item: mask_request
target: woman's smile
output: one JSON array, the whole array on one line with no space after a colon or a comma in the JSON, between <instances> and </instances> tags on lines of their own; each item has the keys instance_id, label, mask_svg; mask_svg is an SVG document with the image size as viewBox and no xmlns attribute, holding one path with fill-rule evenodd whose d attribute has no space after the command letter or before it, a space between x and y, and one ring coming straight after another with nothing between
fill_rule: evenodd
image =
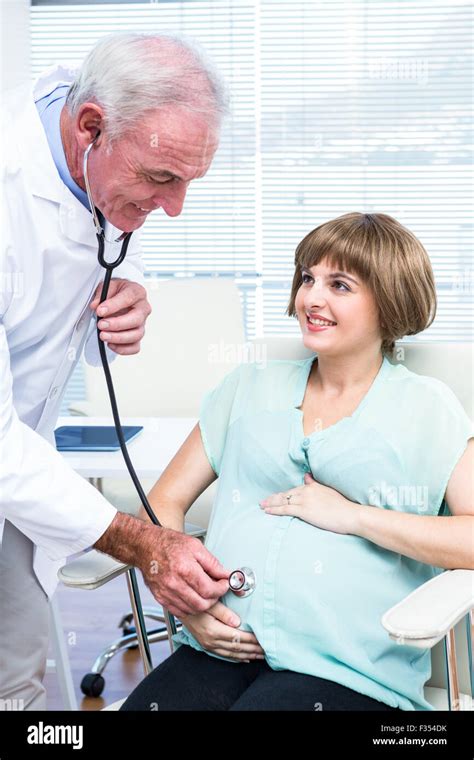
<instances>
[{"instance_id":1,"label":"woman's smile","mask_svg":"<svg viewBox=\"0 0 474 760\"><path fill-rule=\"evenodd\" d=\"M317 332L328 329L337 325L337 322L332 322L328 320L314 316L310 317L309 314L306 314L306 322L308 330L312 332Z\"/></svg>"}]
</instances>

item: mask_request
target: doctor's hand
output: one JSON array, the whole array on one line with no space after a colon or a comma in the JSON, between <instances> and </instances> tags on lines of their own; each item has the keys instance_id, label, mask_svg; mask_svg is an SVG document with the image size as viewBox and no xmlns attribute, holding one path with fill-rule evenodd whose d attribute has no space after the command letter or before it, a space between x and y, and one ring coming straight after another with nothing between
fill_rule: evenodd
<instances>
[{"instance_id":1,"label":"doctor's hand","mask_svg":"<svg viewBox=\"0 0 474 760\"><path fill-rule=\"evenodd\" d=\"M287 515L297 517L319 528L337 533L357 535L357 529L359 514L359 504L349 500L336 490L318 483L311 474L307 473L304 479L304 485L271 495L260 502L261 509L271 515Z\"/></svg>"},{"instance_id":2,"label":"doctor's hand","mask_svg":"<svg viewBox=\"0 0 474 760\"><path fill-rule=\"evenodd\" d=\"M205 612L193 615L181 616L180 619L191 633L204 649L218 655L239 661L248 661L258 659L264 659L264 652L253 633L239 630L240 618L231 610L219 601L213 606Z\"/></svg>"},{"instance_id":3,"label":"doctor's hand","mask_svg":"<svg viewBox=\"0 0 474 760\"><path fill-rule=\"evenodd\" d=\"M204 612L214 605L229 589L229 581L230 571L224 568L215 556L210 553L198 539L174 530L145 523L141 520L124 513L117 512L106 531L94 545L95 548L125 563L140 568L146 584L157 601L181 619L183 615Z\"/></svg>"},{"instance_id":4,"label":"doctor's hand","mask_svg":"<svg viewBox=\"0 0 474 760\"><path fill-rule=\"evenodd\" d=\"M223 567L217 558L206 549L200 540L175 530L150 526L153 536L148 552L148 562L140 565L144 579L156 599L171 612L179 617L208 610L229 588L228 579L231 573Z\"/></svg>"},{"instance_id":5,"label":"doctor's hand","mask_svg":"<svg viewBox=\"0 0 474 760\"><path fill-rule=\"evenodd\" d=\"M100 338L117 354L124 355L137 354L140 349L140 342L145 332L145 322L152 310L147 298L146 289L138 283L123 279L111 279L107 299L99 306L101 292L103 283L98 284L94 297L89 307L97 313Z\"/></svg>"}]
</instances>

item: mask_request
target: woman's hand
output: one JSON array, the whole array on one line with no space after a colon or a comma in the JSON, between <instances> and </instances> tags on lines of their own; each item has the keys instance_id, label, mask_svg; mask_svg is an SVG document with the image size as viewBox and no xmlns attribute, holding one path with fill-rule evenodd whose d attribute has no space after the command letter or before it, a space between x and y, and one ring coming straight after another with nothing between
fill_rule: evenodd
<instances>
[{"instance_id":1,"label":"woman's hand","mask_svg":"<svg viewBox=\"0 0 474 760\"><path fill-rule=\"evenodd\" d=\"M311 474L307 473L305 477L305 485L272 495L259 503L266 513L274 515L288 515L297 517L321 529L343 534L357 534L357 529L359 514L359 504L350 501L337 491L315 481ZM291 497L288 504L287 497Z\"/></svg>"},{"instance_id":2,"label":"woman's hand","mask_svg":"<svg viewBox=\"0 0 474 760\"><path fill-rule=\"evenodd\" d=\"M192 615L181 616L180 619L201 645L205 649L215 654L235 660L247 662L257 659L264 659L264 652L253 634L239 630L240 621L239 617L221 602L218 602L207 611Z\"/></svg>"}]
</instances>

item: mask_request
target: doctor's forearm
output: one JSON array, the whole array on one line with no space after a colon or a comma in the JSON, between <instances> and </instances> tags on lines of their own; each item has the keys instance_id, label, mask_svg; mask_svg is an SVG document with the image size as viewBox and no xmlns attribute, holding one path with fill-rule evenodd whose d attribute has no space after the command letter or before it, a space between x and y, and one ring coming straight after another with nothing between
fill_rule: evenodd
<instances>
[{"instance_id":1,"label":"doctor's forearm","mask_svg":"<svg viewBox=\"0 0 474 760\"><path fill-rule=\"evenodd\" d=\"M447 569L474 569L474 517L469 515L441 517L401 513L371 506L359 505L357 525L355 534L367 539L380 546L424 563Z\"/></svg>"},{"instance_id":2,"label":"doctor's forearm","mask_svg":"<svg viewBox=\"0 0 474 760\"><path fill-rule=\"evenodd\" d=\"M124 563L140 567L146 552L146 548L149 543L150 554L153 554L153 546L152 525L144 524L141 520L124 513L118 512L107 529L94 545L96 549L111 556Z\"/></svg>"}]
</instances>

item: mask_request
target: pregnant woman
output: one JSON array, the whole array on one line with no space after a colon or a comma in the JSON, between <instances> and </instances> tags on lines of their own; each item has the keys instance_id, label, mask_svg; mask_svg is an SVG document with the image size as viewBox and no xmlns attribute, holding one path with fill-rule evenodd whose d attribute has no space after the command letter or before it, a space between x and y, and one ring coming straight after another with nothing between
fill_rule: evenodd
<instances>
[{"instance_id":1,"label":"pregnant woman","mask_svg":"<svg viewBox=\"0 0 474 760\"><path fill-rule=\"evenodd\" d=\"M430 674L430 651L394 643L379 622L384 612L444 568L474 568L472 533L474 518L471 477L474 445L470 421L450 388L436 379L415 374L401 364L390 363L395 340L421 332L432 323L436 309L434 277L427 253L414 235L388 215L351 213L317 227L298 245L288 315L298 318L304 345L313 352L309 359L240 365L203 398L199 422L149 494L150 503L164 526L182 531L187 509L216 478L220 478L205 545L227 568L250 567L257 577L254 593L241 599L229 591L210 611L184 618L182 631L174 637L177 650L138 685L121 709L135 710L431 710L422 690Z\"/></svg>"}]
</instances>

